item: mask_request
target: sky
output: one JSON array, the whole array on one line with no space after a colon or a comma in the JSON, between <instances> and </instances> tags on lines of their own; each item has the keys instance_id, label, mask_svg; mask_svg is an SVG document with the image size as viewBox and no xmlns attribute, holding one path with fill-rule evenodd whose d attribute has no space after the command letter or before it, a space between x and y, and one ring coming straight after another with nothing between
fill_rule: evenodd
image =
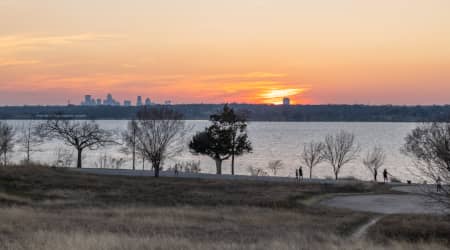
<instances>
[{"instance_id":1,"label":"sky","mask_svg":"<svg viewBox=\"0 0 450 250\"><path fill-rule=\"evenodd\" d=\"M174 103L280 103L283 96L298 104L450 104L450 1L444 0L226 0L0 0L0 105L45 104L79 104L86 93L103 98L109 92L118 100L130 99L134 102L137 95L147 96L157 103L170 99Z\"/></svg>"}]
</instances>

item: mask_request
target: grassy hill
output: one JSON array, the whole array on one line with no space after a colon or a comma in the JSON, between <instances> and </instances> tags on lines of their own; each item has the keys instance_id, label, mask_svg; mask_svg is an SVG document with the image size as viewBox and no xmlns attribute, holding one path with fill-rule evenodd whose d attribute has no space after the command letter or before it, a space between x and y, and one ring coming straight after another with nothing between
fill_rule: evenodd
<instances>
[{"instance_id":1,"label":"grassy hill","mask_svg":"<svg viewBox=\"0 0 450 250\"><path fill-rule=\"evenodd\" d=\"M377 223L370 231L367 239L354 239L350 237L357 228L371 219L373 214L315 206L315 201L325 196L353 193L380 193L389 192L385 185L357 182L349 184L308 184L249 181L213 180L110 176L100 176L78 173L69 170L35 166L15 166L0 169L0 249L193 249L409 249L447 249L450 236L450 218L439 216L400 215L386 217Z\"/></svg>"}]
</instances>

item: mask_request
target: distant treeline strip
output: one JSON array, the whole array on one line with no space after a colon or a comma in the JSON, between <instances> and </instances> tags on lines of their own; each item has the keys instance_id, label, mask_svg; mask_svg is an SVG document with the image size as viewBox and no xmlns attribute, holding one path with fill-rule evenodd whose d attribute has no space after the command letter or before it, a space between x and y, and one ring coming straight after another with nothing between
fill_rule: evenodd
<instances>
[{"instance_id":1,"label":"distant treeline strip","mask_svg":"<svg viewBox=\"0 0 450 250\"><path fill-rule=\"evenodd\" d=\"M230 104L235 110L239 110L247 113L249 121L295 121L364 122L415 122L438 121L450 121L450 105L432 106L401 106L383 105L379 106L359 105L295 105L287 106L265 105L235 104ZM101 119L112 120L131 119L136 113L139 107L109 106L12 106L0 107L0 119L16 119L20 120L29 119L45 119L55 114L62 114L69 119ZM224 106L221 104L184 104L182 105L171 105L171 108L183 114L185 120L205 120L209 119L210 114L219 110Z\"/></svg>"}]
</instances>

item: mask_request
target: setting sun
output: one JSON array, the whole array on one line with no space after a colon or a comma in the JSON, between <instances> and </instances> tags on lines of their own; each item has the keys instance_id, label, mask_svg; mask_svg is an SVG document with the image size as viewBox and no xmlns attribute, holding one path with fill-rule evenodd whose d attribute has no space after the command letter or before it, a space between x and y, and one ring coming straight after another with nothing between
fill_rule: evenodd
<instances>
[{"instance_id":1,"label":"setting sun","mask_svg":"<svg viewBox=\"0 0 450 250\"><path fill-rule=\"evenodd\" d=\"M306 90L304 89L272 89L264 92L260 95L263 99L264 104L265 103L279 105L277 104L282 104L282 98L286 97L290 98L302 93Z\"/></svg>"}]
</instances>

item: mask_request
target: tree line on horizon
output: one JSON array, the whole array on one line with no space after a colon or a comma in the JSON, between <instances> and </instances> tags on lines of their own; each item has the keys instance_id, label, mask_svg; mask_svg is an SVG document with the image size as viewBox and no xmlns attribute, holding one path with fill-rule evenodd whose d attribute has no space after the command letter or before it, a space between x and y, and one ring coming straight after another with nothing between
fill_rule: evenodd
<instances>
[{"instance_id":1,"label":"tree line on horizon","mask_svg":"<svg viewBox=\"0 0 450 250\"><path fill-rule=\"evenodd\" d=\"M419 122L448 121L450 118L450 105L420 106L406 106L384 105L373 106L367 105L292 105L288 106L278 105L254 104L229 104L230 107L236 110L246 111L248 120L253 121L314 121L318 122L325 121L374 122ZM54 113L63 113L67 115L67 118L78 119L126 119L128 120L133 118L140 108L136 107L98 106L91 107L87 106L23 106L21 107L0 107L0 119L40 119L45 120L50 118ZM176 105L168 105L168 108L172 109L183 115L183 119L192 120L206 120L223 105L219 104L180 104ZM165 105L152 105L155 107L161 107Z\"/></svg>"}]
</instances>

